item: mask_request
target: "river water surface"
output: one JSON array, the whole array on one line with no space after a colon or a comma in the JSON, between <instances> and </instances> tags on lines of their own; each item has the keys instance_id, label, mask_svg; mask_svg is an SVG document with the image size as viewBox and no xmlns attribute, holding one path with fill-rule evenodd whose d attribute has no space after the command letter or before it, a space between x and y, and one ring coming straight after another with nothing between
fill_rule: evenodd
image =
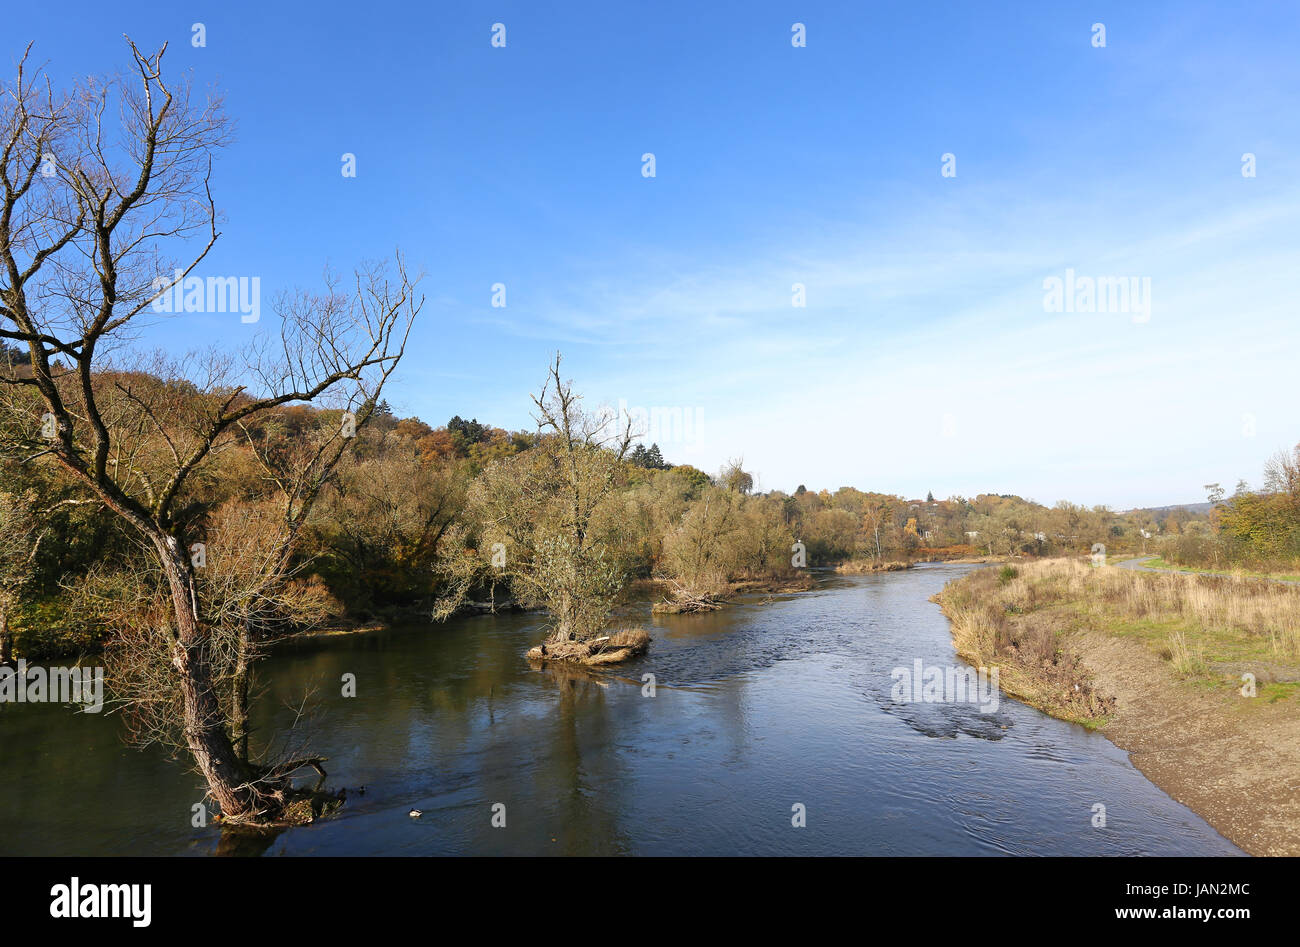
<instances>
[{"instance_id":1,"label":"river water surface","mask_svg":"<svg viewBox=\"0 0 1300 947\"><path fill-rule=\"evenodd\" d=\"M309 747L328 758L329 786L349 786L350 797L338 817L282 834L258 850L294 855L559 854L997 855L1240 854L1238 849L1148 781L1108 739L1004 698L993 714L968 703L895 703L891 696L895 667L956 664L946 620L928 597L971 567L935 564L877 576L822 575L817 589L761 604L756 596L709 616L633 616L655 635L648 656L604 672L563 675L531 668L521 655L540 635L536 615L482 616L429 626L321 640L274 655L264 668L271 684L257 703L262 734L289 727L305 691L316 692ZM198 779L160 753L126 748L115 716L75 714L60 706L0 705L0 854L209 854L219 849L219 831L191 826L192 806L203 797ZM357 697L341 697L345 674L355 674ZM643 696L643 674L655 674L655 696ZM806 827L791 825L796 804L806 811ZM1093 826L1095 805L1105 805L1105 827ZM504 805L505 827L492 826L496 805Z\"/></svg>"}]
</instances>

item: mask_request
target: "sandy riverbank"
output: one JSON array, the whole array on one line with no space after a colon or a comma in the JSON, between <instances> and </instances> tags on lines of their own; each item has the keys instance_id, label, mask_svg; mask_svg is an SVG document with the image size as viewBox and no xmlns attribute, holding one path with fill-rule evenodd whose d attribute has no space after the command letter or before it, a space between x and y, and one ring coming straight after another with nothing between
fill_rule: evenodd
<instances>
[{"instance_id":1,"label":"sandy riverbank","mask_svg":"<svg viewBox=\"0 0 1300 947\"><path fill-rule=\"evenodd\" d=\"M1048 713L1094 727L1126 751L1139 771L1246 851L1258 855L1300 855L1300 659L1293 630L1300 611L1300 590L1214 577L1146 574L1110 568L1094 569L1077 561L1050 560L1008 569L980 570L950 584L935 598L950 618L957 652L973 665L999 666L1004 691Z\"/></svg>"}]
</instances>

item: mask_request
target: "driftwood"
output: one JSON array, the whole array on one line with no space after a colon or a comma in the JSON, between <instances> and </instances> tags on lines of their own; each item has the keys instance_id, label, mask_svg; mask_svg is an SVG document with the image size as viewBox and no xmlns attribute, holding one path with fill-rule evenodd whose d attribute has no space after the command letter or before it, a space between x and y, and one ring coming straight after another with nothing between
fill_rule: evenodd
<instances>
[{"instance_id":1,"label":"driftwood","mask_svg":"<svg viewBox=\"0 0 1300 947\"><path fill-rule=\"evenodd\" d=\"M670 579L672 598L666 598L652 607L652 611L658 613L690 613L712 611L722 608L725 603L723 596L710 592L698 592L675 580Z\"/></svg>"},{"instance_id":2,"label":"driftwood","mask_svg":"<svg viewBox=\"0 0 1300 947\"><path fill-rule=\"evenodd\" d=\"M546 662L567 662L590 665L615 663L643 653L647 650L651 637L642 628L618 631L611 635L588 640L558 641L552 640L528 650L527 657L530 661Z\"/></svg>"}]
</instances>

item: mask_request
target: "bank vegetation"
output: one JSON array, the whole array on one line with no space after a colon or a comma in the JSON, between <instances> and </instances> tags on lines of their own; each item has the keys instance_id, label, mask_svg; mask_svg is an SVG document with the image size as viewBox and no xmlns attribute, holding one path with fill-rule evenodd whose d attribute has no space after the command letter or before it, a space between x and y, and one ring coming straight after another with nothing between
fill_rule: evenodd
<instances>
[{"instance_id":1,"label":"bank vegetation","mask_svg":"<svg viewBox=\"0 0 1300 947\"><path fill-rule=\"evenodd\" d=\"M1004 691L1050 714L1098 729L1130 752L1136 765L1166 791L1198 812L1232 840L1253 853L1300 854L1300 803L1293 789L1300 777L1300 587L1249 577L1149 572L1075 558L1034 561L979 570L949 584L936 598L951 621L955 649L972 665L998 668Z\"/></svg>"}]
</instances>

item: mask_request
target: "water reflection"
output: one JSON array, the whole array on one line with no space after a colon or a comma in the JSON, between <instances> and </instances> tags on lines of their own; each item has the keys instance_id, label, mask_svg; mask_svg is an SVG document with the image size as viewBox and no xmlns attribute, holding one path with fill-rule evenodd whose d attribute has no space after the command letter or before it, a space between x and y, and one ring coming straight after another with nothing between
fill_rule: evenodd
<instances>
[{"instance_id":1,"label":"water reflection","mask_svg":"<svg viewBox=\"0 0 1300 947\"><path fill-rule=\"evenodd\" d=\"M935 566L879 576L823 576L818 590L699 616L631 616L656 636L648 655L611 670L533 668L522 655L539 634L538 620L528 615L481 616L441 625L316 642L275 656L256 723L263 734L290 726L301 694L314 687L321 700L312 747L329 758L330 786L368 787L333 818L252 844L189 826L190 806L203 795L193 777L156 755L122 748L111 720L69 719L55 707L0 710L0 851L37 853L508 854L1163 854L1236 852L1201 820L1146 781L1108 740L1005 699L992 715L968 704L897 704L891 698L893 667L955 662L945 620L928 597L965 567ZM1091 828L1091 805L1101 800L1108 807L1109 829ZM807 806L808 828L791 827L791 805ZM357 697L341 697L343 674L356 675ZM494 806L505 806L505 828L492 827ZM643 696L642 676L655 674L654 697Z\"/></svg>"}]
</instances>

